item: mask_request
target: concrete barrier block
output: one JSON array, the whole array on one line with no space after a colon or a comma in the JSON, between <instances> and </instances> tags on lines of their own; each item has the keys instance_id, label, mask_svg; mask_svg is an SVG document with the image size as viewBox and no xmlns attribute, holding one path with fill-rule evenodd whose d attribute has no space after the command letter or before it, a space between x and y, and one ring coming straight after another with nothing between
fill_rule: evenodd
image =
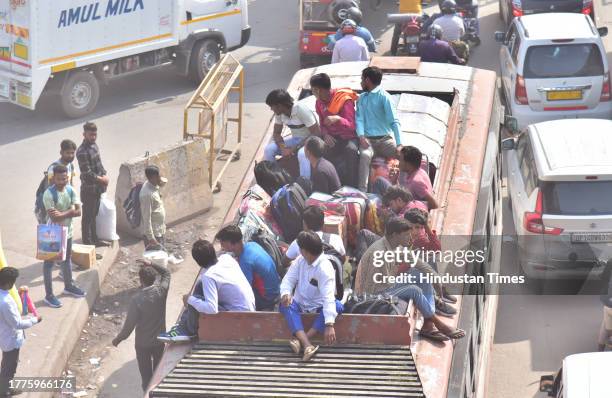
<instances>
[{"instance_id":1,"label":"concrete barrier block","mask_svg":"<svg viewBox=\"0 0 612 398\"><path fill-rule=\"evenodd\" d=\"M141 228L133 229L128 222L123 208L123 204L133 186L140 182L145 182L144 168L149 165L155 165L159 167L162 175L168 179L168 183L161 190L166 212L166 224L171 225L209 210L213 205L213 198L212 191L209 185L209 175L208 171L209 163L206 146L203 140L181 142L166 148L157 153L150 154L149 158L141 157L134 158L121 165L117 182L115 201L117 208L117 230L137 238L142 237Z\"/></svg>"}]
</instances>

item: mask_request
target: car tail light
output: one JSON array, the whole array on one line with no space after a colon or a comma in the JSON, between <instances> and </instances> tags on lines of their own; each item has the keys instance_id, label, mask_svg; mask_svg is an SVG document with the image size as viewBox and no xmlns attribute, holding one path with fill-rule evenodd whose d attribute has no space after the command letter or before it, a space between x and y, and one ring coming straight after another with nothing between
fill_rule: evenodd
<instances>
[{"instance_id":1,"label":"car tail light","mask_svg":"<svg viewBox=\"0 0 612 398\"><path fill-rule=\"evenodd\" d=\"M611 91L610 76L610 72L606 73L604 77L601 94L600 97L600 102L606 102L611 100Z\"/></svg>"},{"instance_id":2,"label":"car tail light","mask_svg":"<svg viewBox=\"0 0 612 398\"><path fill-rule=\"evenodd\" d=\"M524 228L528 231L532 233L555 235L559 235L563 232L562 228L544 226L542 218L543 208L543 197L542 192L543 191L539 190L537 196L535 210L534 212L524 212Z\"/></svg>"},{"instance_id":3,"label":"car tail light","mask_svg":"<svg viewBox=\"0 0 612 398\"><path fill-rule=\"evenodd\" d=\"M582 14L589 15L592 13L593 9L593 4L592 0L583 0L583 4L581 12Z\"/></svg>"},{"instance_id":4,"label":"car tail light","mask_svg":"<svg viewBox=\"0 0 612 398\"><path fill-rule=\"evenodd\" d=\"M524 79L521 75L517 75L515 87L515 102L520 105L527 105L528 101L527 92Z\"/></svg>"},{"instance_id":5,"label":"car tail light","mask_svg":"<svg viewBox=\"0 0 612 398\"><path fill-rule=\"evenodd\" d=\"M523 14L522 5L520 0L513 0L512 3L512 13L514 17L518 17L523 16Z\"/></svg>"}]
</instances>

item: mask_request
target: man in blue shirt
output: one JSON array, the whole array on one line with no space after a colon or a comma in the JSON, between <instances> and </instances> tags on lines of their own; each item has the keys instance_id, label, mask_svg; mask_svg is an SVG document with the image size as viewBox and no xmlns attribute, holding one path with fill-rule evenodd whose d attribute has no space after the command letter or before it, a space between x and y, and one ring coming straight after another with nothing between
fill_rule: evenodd
<instances>
[{"instance_id":1,"label":"man in blue shirt","mask_svg":"<svg viewBox=\"0 0 612 398\"><path fill-rule=\"evenodd\" d=\"M238 261L241 269L252 288L255 297L256 311L273 311L278 300L280 283L280 278L276 270L277 268L271 256L258 244L254 242L243 243L243 236L239 227L235 225L228 225L220 230L214 238L219 241L223 250L227 252L231 252Z\"/></svg>"},{"instance_id":2,"label":"man in blue shirt","mask_svg":"<svg viewBox=\"0 0 612 398\"><path fill-rule=\"evenodd\" d=\"M380 87L383 75L382 71L376 67L367 67L362 72L361 85L364 92L358 99L356 113L356 132L360 142L360 155L358 188L365 192L367 189L369 170L371 159L375 156L386 158L392 158L397 156L397 151L401 146L400 123L395 110L395 106L392 102L391 95Z\"/></svg>"},{"instance_id":3,"label":"man in blue shirt","mask_svg":"<svg viewBox=\"0 0 612 398\"><path fill-rule=\"evenodd\" d=\"M347 10L347 15L346 19L352 20L358 25L355 33L354 34L358 37L362 38L365 42L368 48L369 52L376 52L376 43L373 36L369 30L361 25L363 16L358 7L352 7ZM333 51L336 42L343 38L344 34L340 27L335 34L328 37L329 42L328 45L328 50Z\"/></svg>"}]
</instances>

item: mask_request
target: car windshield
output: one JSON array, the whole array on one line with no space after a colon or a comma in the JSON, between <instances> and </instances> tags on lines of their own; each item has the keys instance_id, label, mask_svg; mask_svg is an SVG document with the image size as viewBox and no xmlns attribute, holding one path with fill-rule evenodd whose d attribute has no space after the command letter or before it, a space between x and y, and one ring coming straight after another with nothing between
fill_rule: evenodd
<instances>
[{"instance_id":1,"label":"car windshield","mask_svg":"<svg viewBox=\"0 0 612 398\"><path fill-rule=\"evenodd\" d=\"M543 78L600 76L604 74L603 59L597 44L576 44L556 45L534 46L528 49L525 61L524 72L524 78Z\"/></svg>"},{"instance_id":2,"label":"car windshield","mask_svg":"<svg viewBox=\"0 0 612 398\"><path fill-rule=\"evenodd\" d=\"M544 213L554 215L574 215L581 216L604 215L612 215L612 181L576 181L572 182L548 182L543 185Z\"/></svg>"}]
</instances>

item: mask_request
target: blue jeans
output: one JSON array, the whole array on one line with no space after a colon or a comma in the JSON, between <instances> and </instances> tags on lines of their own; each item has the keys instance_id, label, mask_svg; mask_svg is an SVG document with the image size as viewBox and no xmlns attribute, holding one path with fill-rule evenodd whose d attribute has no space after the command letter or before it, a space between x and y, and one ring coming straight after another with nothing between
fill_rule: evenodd
<instances>
[{"instance_id":1,"label":"blue jeans","mask_svg":"<svg viewBox=\"0 0 612 398\"><path fill-rule=\"evenodd\" d=\"M298 152L298 159L300 172L300 176L305 178L310 179L311 171L311 167L310 163L306 157L303 146ZM275 161L275 156L281 154L280 150L275 142L271 142L265 147L264 152L264 160ZM298 137L291 137L284 138L285 145L290 148L295 147L303 143L306 138Z\"/></svg>"},{"instance_id":2,"label":"blue jeans","mask_svg":"<svg viewBox=\"0 0 612 398\"><path fill-rule=\"evenodd\" d=\"M299 331L304 331L301 314L303 313L302 308L298 302L294 299L290 305L288 306L279 305L279 311L282 313L286 320L289 328L293 334ZM324 315L322 311L322 306L316 310L318 314L312 326L317 332L323 333L325 328L325 322ZM338 315L342 313L344 308L340 301L336 300L335 302Z\"/></svg>"},{"instance_id":3,"label":"blue jeans","mask_svg":"<svg viewBox=\"0 0 612 398\"><path fill-rule=\"evenodd\" d=\"M408 272L416 277L416 283L412 284L397 284L392 288L388 289L384 293L396 296L405 301L409 301L412 300L425 319L433 317L435 313L435 306L434 287L429 283L421 283L419 280L420 271L413 268Z\"/></svg>"},{"instance_id":4,"label":"blue jeans","mask_svg":"<svg viewBox=\"0 0 612 398\"><path fill-rule=\"evenodd\" d=\"M191 305L187 304L180 317L179 321L177 325L182 329L188 334L194 336L198 334L199 324L199 312ZM202 283L198 280L191 295L204 300Z\"/></svg>"},{"instance_id":5,"label":"blue jeans","mask_svg":"<svg viewBox=\"0 0 612 398\"><path fill-rule=\"evenodd\" d=\"M72 238L67 240L66 253L66 260L61 263L62 272L64 281L64 285L66 289L73 286L72 271L71 254L72 242ZM50 261L45 261L43 264L43 276L44 280L45 292L47 297L53 296L52 281L52 270L54 266L54 262Z\"/></svg>"}]
</instances>

